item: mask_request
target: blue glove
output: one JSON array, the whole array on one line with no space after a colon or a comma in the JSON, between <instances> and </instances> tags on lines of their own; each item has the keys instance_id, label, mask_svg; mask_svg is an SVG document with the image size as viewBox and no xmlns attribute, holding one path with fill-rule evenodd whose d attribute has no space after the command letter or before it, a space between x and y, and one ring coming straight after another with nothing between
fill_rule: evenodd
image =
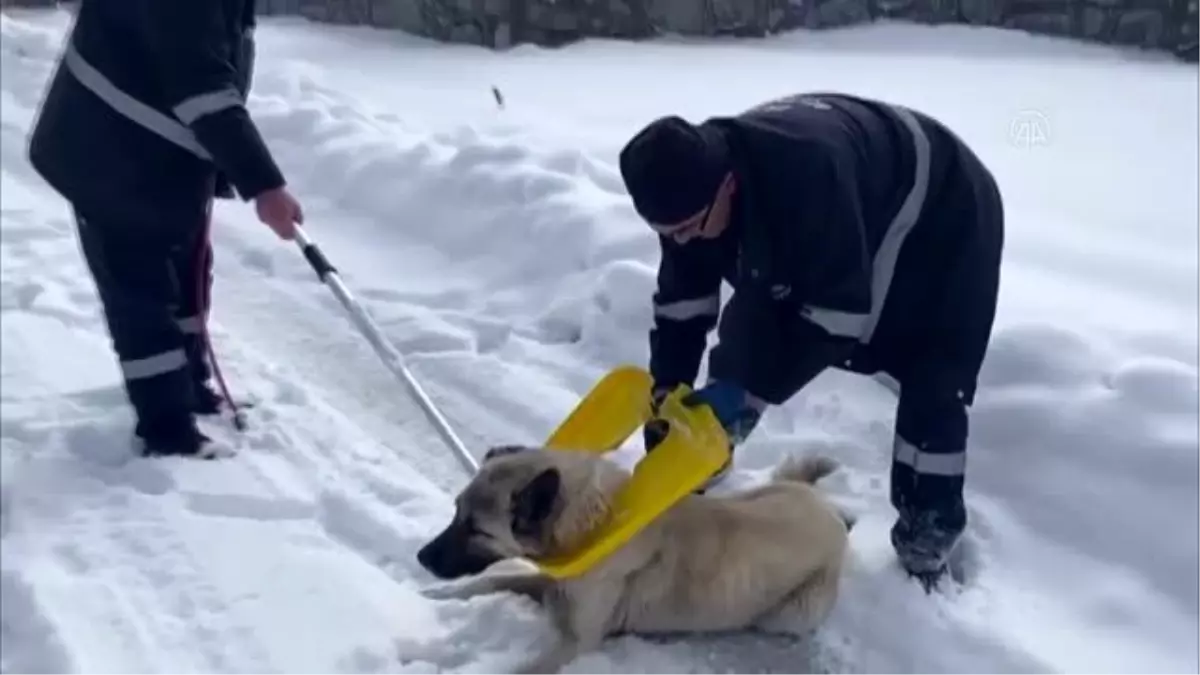
<instances>
[{"instance_id":1,"label":"blue glove","mask_svg":"<svg viewBox=\"0 0 1200 675\"><path fill-rule=\"evenodd\" d=\"M751 398L746 391L736 384L724 381L715 381L685 397L681 403L690 407L701 404L708 404L728 435L731 445L736 445L745 440L756 426L763 411L751 403Z\"/></svg>"}]
</instances>

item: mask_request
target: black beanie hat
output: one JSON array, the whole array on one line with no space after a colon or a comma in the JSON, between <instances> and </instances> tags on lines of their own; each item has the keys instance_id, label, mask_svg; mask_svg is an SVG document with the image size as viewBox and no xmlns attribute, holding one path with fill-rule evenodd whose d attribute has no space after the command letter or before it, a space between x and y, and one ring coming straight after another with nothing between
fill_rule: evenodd
<instances>
[{"instance_id":1,"label":"black beanie hat","mask_svg":"<svg viewBox=\"0 0 1200 675\"><path fill-rule=\"evenodd\" d=\"M692 216L710 203L724 175L727 163L724 140L719 131L706 125L696 126L677 116L666 116L653 121L634 136L621 151L619 161L622 176L635 208L644 219L653 224L673 224Z\"/></svg>"}]
</instances>

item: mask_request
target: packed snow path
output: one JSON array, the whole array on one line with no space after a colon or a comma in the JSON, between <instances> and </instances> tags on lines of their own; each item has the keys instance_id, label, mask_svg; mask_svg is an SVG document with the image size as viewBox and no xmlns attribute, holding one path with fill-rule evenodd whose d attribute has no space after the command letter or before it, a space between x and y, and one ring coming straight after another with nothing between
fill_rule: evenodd
<instances>
[{"instance_id":1,"label":"packed snow path","mask_svg":"<svg viewBox=\"0 0 1200 675\"><path fill-rule=\"evenodd\" d=\"M827 448L846 464L826 489L861 514L842 599L828 627L811 644L746 635L680 640L620 639L570 665L573 672L1022 671L1196 671L1200 624L1197 575L1197 84L1195 68L997 31L893 26L717 44L594 42L554 51L520 48L504 54L428 43L391 33L272 20L263 24L252 110L306 209L310 229L471 448L543 439L601 373L619 362L643 363L657 249L625 200L613 157L628 135L653 116L673 111L692 117L738 110L775 95L819 87L855 91L913 105L946 119L993 165L1005 193L1009 230L1001 313L973 423L969 484L972 527L963 588L927 598L894 568L888 542L887 471L895 398L871 379L830 372L768 419L740 455L734 485L753 484L784 453ZM548 624L526 602L503 596L435 603L418 595L429 580L414 552L444 523L464 475L423 417L291 246L278 243L243 204L222 203L217 211L214 338L234 394L258 401L247 434L209 427L241 453L229 461L139 460L129 455L129 419L98 308L65 207L28 168L24 140L69 18L64 13L3 14L2 83L2 452L0 456L0 671L503 672L548 635ZM507 106L496 108L491 85L502 90ZM636 459L636 438L619 457Z\"/></svg>"}]
</instances>

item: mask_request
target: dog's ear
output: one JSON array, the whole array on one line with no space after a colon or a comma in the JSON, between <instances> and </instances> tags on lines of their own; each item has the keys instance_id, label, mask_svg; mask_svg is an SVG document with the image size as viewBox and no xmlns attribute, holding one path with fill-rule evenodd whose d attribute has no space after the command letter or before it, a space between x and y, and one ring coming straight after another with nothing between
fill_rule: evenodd
<instances>
[{"instance_id":1,"label":"dog's ear","mask_svg":"<svg viewBox=\"0 0 1200 675\"><path fill-rule=\"evenodd\" d=\"M526 446L518 445L501 445L499 446L494 446L488 449L483 458L483 464L495 458L522 452L528 449Z\"/></svg>"},{"instance_id":2,"label":"dog's ear","mask_svg":"<svg viewBox=\"0 0 1200 675\"><path fill-rule=\"evenodd\" d=\"M561 478L558 468L550 467L542 471L512 496L512 527L515 535L537 537L542 530L542 526L552 513L560 492Z\"/></svg>"}]
</instances>

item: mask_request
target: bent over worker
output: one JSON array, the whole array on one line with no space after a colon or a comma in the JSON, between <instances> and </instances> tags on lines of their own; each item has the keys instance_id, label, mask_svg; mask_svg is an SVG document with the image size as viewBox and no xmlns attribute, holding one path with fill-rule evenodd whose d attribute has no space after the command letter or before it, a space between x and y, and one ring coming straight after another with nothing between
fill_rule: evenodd
<instances>
[{"instance_id":1,"label":"bent over worker","mask_svg":"<svg viewBox=\"0 0 1200 675\"><path fill-rule=\"evenodd\" d=\"M890 502L899 511L890 538L904 568L929 588L942 574L968 520L963 500L969 411L991 333L997 301L1003 238L1003 207L996 181L980 160L948 127L924 114L897 105L836 93L813 93L771 101L738 115L711 118L696 126L674 115L658 119L637 133L620 153L620 169L636 210L658 234L661 250L650 342L650 366L656 403L677 384L695 382L710 331L717 327L719 341L709 355L708 383L692 396L711 405L736 447L753 430L766 406L782 404L829 366L862 374L889 374L900 386L892 459ZM648 451L662 438L661 426L649 423L644 431ZM735 290L721 311L722 280Z\"/></svg>"},{"instance_id":2,"label":"bent over worker","mask_svg":"<svg viewBox=\"0 0 1200 675\"><path fill-rule=\"evenodd\" d=\"M137 419L135 431L146 454L205 455L209 440L196 426L194 414L216 414L222 399L210 388L204 323L212 280L208 227L213 197L254 199L259 218L282 238L291 239L302 214L245 106L254 66L254 0L159 2L151 0L89 0L81 3L61 60L51 81L31 137L29 159L41 176L71 204L76 221L82 250L99 295L127 394Z\"/></svg>"}]
</instances>

